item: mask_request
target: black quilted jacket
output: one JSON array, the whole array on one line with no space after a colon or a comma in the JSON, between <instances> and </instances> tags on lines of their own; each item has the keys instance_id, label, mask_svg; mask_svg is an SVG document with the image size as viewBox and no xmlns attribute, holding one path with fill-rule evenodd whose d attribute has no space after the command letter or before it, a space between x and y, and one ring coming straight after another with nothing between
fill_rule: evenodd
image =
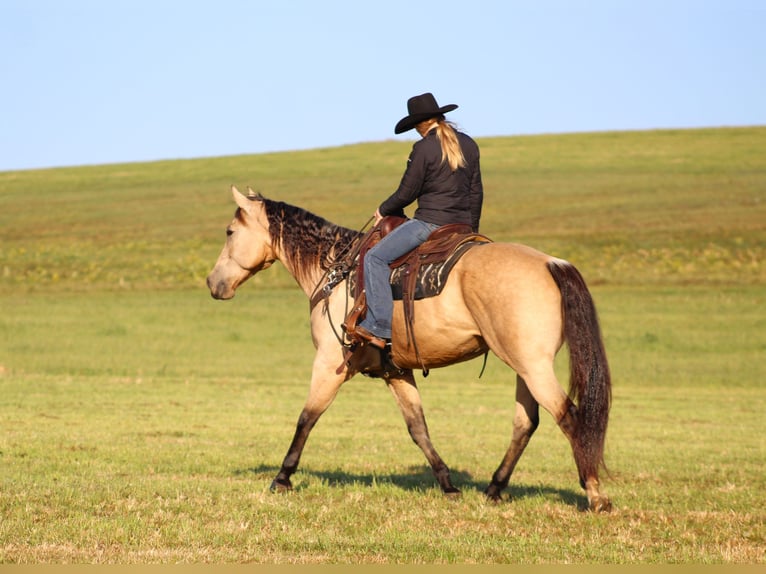
<instances>
[{"instance_id":1,"label":"black quilted jacket","mask_svg":"<svg viewBox=\"0 0 766 574\"><path fill-rule=\"evenodd\" d=\"M415 143L409 157L407 167L397 190L379 206L380 215L404 215L404 208L417 200L417 208L413 216L417 219L441 226L452 223L466 223L471 225L474 231L478 232L479 223L483 199L483 189L481 177L479 148L473 139L461 132L456 132L466 161L466 167L452 172L447 162L442 160L441 146L435 130L431 130L425 137Z\"/></svg>"}]
</instances>

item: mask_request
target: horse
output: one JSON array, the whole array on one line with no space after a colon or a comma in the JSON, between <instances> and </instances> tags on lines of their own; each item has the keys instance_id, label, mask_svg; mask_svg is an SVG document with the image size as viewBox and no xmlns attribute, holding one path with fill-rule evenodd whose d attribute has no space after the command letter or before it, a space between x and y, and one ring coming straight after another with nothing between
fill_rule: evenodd
<instances>
[{"instance_id":1,"label":"horse","mask_svg":"<svg viewBox=\"0 0 766 574\"><path fill-rule=\"evenodd\" d=\"M405 420L410 437L423 452L444 495L460 497L460 490L453 485L448 467L432 444L412 369L444 367L491 352L516 372L515 411L510 445L484 492L489 500L498 502L525 448L539 424L539 405L552 416L571 445L581 487L585 490L590 511L609 512L613 505L601 488L598 471L605 469L604 446L611 400L611 377L595 304L580 272L570 263L521 244L492 242L469 249L453 267L440 295L415 302L414 334L420 351L417 359L404 342L407 338L401 302L395 302L392 329L391 359L397 368L380 371ZM232 194L237 207L233 219L226 229L226 242L206 281L213 299L230 300L240 285L279 260L308 297L313 298L333 265L360 236L362 232L337 225L299 207L251 193L247 197L232 186ZM309 394L298 419L294 436L270 489L287 492L312 428L334 400L342 384L361 372L378 350L367 344L349 357L339 335L348 305L346 277L330 291L323 304L310 305L311 334L316 351L313 361ZM565 393L554 372L554 357L566 342L570 358L570 389Z\"/></svg>"}]
</instances>

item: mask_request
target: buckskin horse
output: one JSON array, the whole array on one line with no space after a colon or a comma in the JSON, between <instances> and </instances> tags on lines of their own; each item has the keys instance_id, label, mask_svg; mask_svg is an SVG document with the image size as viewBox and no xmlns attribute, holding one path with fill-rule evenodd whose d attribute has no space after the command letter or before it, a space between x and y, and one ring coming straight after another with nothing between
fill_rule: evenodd
<instances>
[{"instance_id":1,"label":"buckskin horse","mask_svg":"<svg viewBox=\"0 0 766 574\"><path fill-rule=\"evenodd\" d=\"M611 511L611 500L600 490L599 473L604 464L604 445L611 399L611 378L594 302L582 276L572 264L523 245L497 242L470 249L457 261L440 295L415 302L414 336L418 342L420 358L401 348L406 336L401 302L394 303L392 358L397 368L380 372L403 414L410 435L426 457L445 496L461 494L451 481L449 469L431 442L412 369L444 367L492 352L516 372L516 403L511 443L484 493L490 500L498 501L518 461L538 425L540 404L555 420L571 445L581 485L585 490L590 510L597 512ZM232 299L237 288L253 275L280 261L310 299L330 268L360 236L361 232L338 226L303 209L254 194L246 196L231 187L237 210L226 231L226 243L206 282L214 299ZM280 491L292 489L290 477L296 471L305 444L314 425L334 400L342 384L363 370L378 350L366 345L349 357L338 335L348 306L344 280L331 291L324 303L311 306L311 331L315 349L309 395L298 420L294 437L271 489ZM570 354L570 390L565 393L554 372L554 357L565 342Z\"/></svg>"}]
</instances>

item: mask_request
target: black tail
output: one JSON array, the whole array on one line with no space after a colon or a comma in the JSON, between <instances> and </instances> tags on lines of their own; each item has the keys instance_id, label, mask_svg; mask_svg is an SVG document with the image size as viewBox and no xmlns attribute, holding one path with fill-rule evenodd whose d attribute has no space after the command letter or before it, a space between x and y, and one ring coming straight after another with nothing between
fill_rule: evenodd
<instances>
[{"instance_id":1,"label":"black tail","mask_svg":"<svg viewBox=\"0 0 766 574\"><path fill-rule=\"evenodd\" d=\"M583 481L590 476L597 477L599 466L604 466L604 445L611 400L611 377L596 310L592 297L583 278L577 269L566 261L556 260L548 263L548 268L561 293L562 299L563 333L570 352L570 398L577 406L577 425L574 452Z\"/></svg>"}]
</instances>

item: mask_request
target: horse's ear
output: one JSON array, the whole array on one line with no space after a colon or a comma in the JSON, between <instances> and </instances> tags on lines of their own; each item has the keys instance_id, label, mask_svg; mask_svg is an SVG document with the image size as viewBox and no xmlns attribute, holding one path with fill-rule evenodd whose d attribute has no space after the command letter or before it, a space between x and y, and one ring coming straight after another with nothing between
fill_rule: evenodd
<instances>
[{"instance_id":1,"label":"horse's ear","mask_svg":"<svg viewBox=\"0 0 766 574\"><path fill-rule=\"evenodd\" d=\"M256 199L259 200L263 200L264 196L259 192L255 193L249 185L248 188L248 198Z\"/></svg>"},{"instance_id":2,"label":"horse's ear","mask_svg":"<svg viewBox=\"0 0 766 574\"><path fill-rule=\"evenodd\" d=\"M251 207L251 202L235 187L237 186L232 185L231 189L233 197L238 206L245 211L249 211Z\"/></svg>"}]
</instances>

